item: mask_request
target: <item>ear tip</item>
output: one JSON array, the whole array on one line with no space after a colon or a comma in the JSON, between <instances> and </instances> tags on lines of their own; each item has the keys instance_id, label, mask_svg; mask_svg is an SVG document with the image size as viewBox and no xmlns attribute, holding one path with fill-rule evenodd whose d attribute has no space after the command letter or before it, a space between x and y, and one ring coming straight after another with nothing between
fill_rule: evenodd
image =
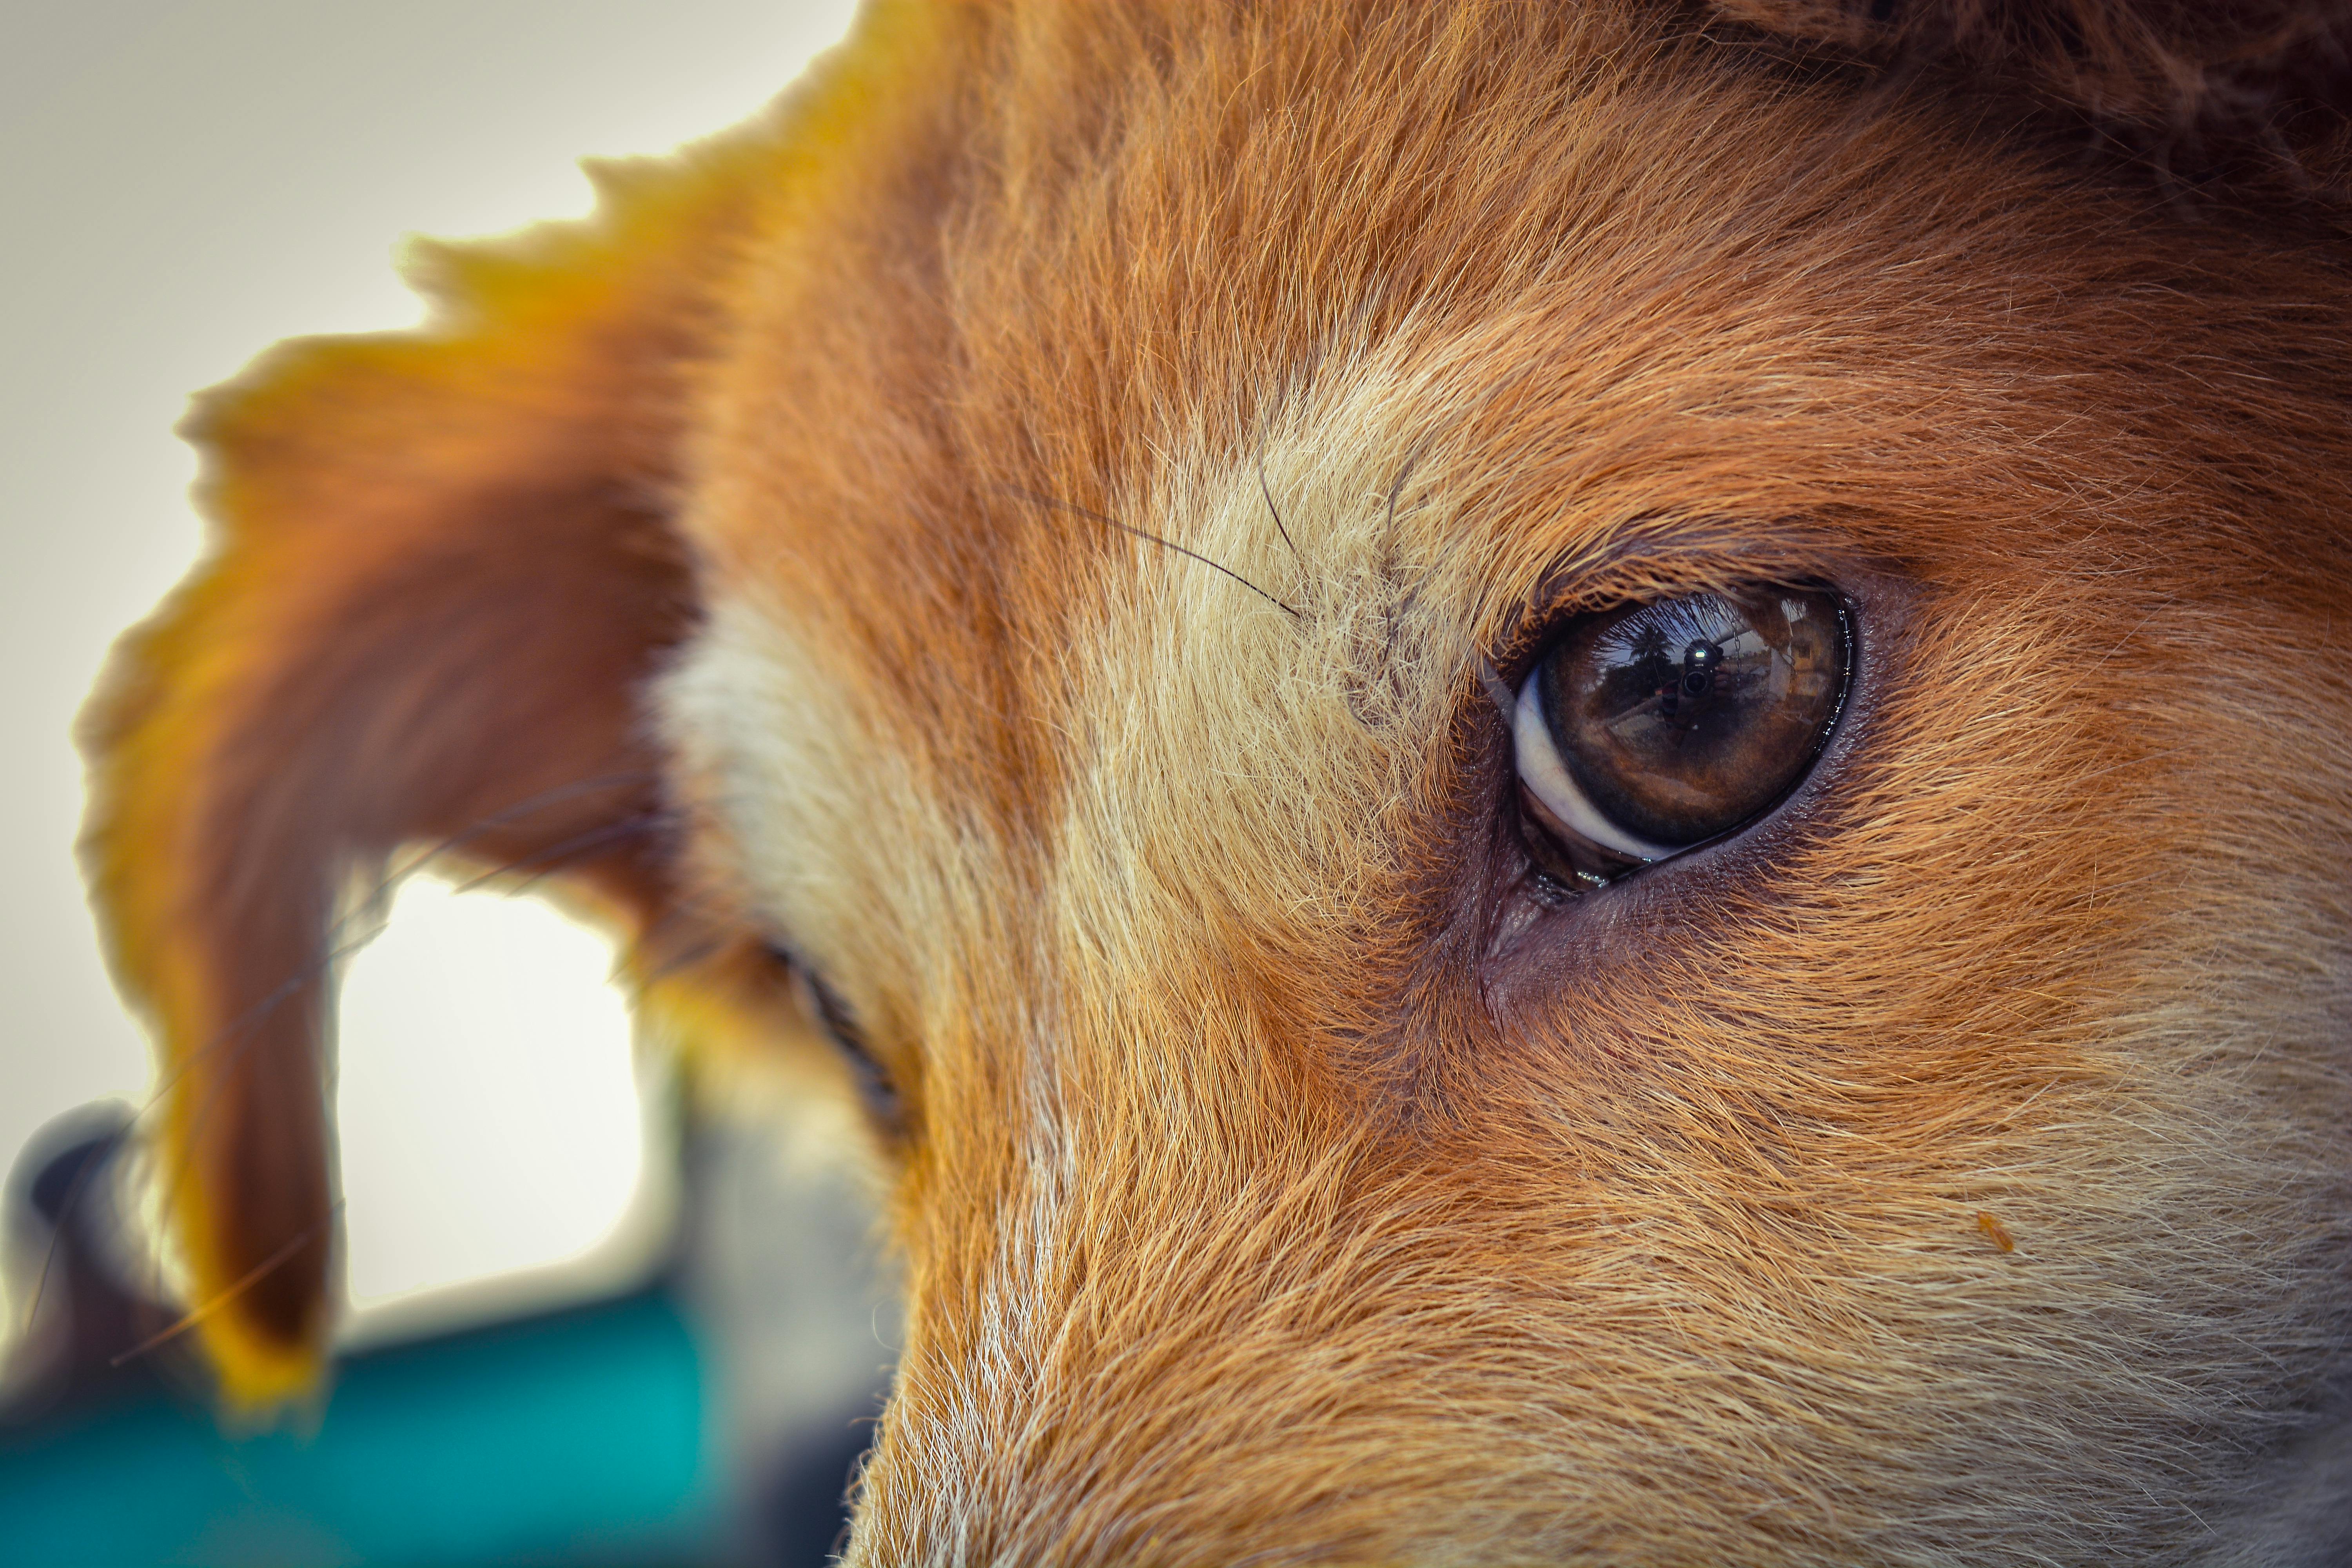
<instances>
[{"instance_id":1,"label":"ear tip","mask_svg":"<svg viewBox=\"0 0 2352 1568\"><path fill-rule=\"evenodd\" d=\"M286 1071L280 1058L308 1058L311 1027L294 1008L274 1021L288 1040L255 1036L226 1054L206 1050L223 1028L222 964L235 922L201 921L207 897L193 851L209 796L201 784L222 719L204 672L220 591L210 567L182 586L158 614L120 640L74 728L88 767L87 805L77 849L110 964L124 998L152 1035L170 1106L164 1136L173 1224L189 1269L186 1333L210 1363L224 1406L251 1417L305 1399L320 1386L335 1312L330 1280L332 1173L299 1132L324 1113L300 1113L311 1076ZM257 1108L267 1107L269 1142L286 1146L270 1188L283 1203L297 1190L316 1193L287 1225L304 1238L255 1269L256 1238L228 1234L228 1223L255 1224L241 1195L254 1182L229 1180L232 1152L253 1155ZM256 1083L232 1082L238 1063L257 1070Z\"/></svg>"},{"instance_id":2,"label":"ear tip","mask_svg":"<svg viewBox=\"0 0 2352 1568\"><path fill-rule=\"evenodd\" d=\"M314 1399L324 1387L328 1359L324 1344L288 1344L270 1336L226 1308L199 1321L196 1333L216 1380L218 1400L224 1409L242 1418L267 1418L285 1409Z\"/></svg>"},{"instance_id":3,"label":"ear tip","mask_svg":"<svg viewBox=\"0 0 2352 1568\"><path fill-rule=\"evenodd\" d=\"M305 1400L321 1387L338 1309L336 1240L341 1205L331 1200L331 1177L308 1159L297 1159L290 1212L271 1213L250 1198L251 1173L221 1169L223 1129L207 1138L191 1122L202 1117L204 1091L185 1079L171 1090L171 1113L163 1151L170 1179L167 1206L188 1277L185 1324L212 1372L220 1403L226 1408L255 1416ZM275 1187L289 1186L281 1172Z\"/></svg>"}]
</instances>

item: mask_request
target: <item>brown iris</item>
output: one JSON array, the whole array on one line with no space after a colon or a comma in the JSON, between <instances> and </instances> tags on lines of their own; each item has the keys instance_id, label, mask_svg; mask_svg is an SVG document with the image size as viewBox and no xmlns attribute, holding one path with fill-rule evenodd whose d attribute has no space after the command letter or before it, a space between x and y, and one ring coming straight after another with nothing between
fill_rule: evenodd
<instances>
[{"instance_id":1,"label":"brown iris","mask_svg":"<svg viewBox=\"0 0 2352 1568\"><path fill-rule=\"evenodd\" d=\"M1835 595L1808 589L1767 588L1730 595L1700 594L1633 605L1580 619L1541 663L1535 678L1545 732L1567 777L1591 810L1630 841L1610 847L1651 858L1727 833L1769 808L1798 782L1825 740L1844 692L1850 654L1846 617Z\"/></svg>"}]
</instances>

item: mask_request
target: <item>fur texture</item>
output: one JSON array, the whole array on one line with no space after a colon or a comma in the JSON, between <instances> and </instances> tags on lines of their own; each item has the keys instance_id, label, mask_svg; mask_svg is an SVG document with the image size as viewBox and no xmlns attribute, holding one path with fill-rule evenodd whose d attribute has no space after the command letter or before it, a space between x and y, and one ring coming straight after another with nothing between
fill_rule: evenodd
<instances>
[{"instance_id":1,"label":"fur texture","mask_svg":"<svg viewBox=\"0 0 2352 1568\"><path fill-rule=\"evenodd\" d=\"M1876 62L1947 68L2017 90L2042 106L2078 112L2108 126L2233 139L2276 137L2298 114L2315 110L2341 111L2352 23L2340 6L2301 0L1722 0L1722 11L1805 48L1827 47Z\"/></svg>"},{"instance_id":2,"label":"fur texture","mask_svg":"<svg viewBox=\"0 0 2352 1568\"><path fill-rule=\"evenodd\" d=\"M665 168L614 174L597 221L449 260L444 321L421 336L283 350L200 416L222 552L127 652L98 720L91 862L126 984L149 1001L173 1068L189 1246L232 1394L281 1395L316 1357L331 1293L317 956L340 889L414 841L562 877L629 937L653 1005L693 1034L796 1039L769 948L822 978L900 1100L885 1144L910 1289L908 1339L849 1552L860 1563L2326 1562L2346 1547L2352 668L2342 646L2352 473L2342 226L2325 189L2187 210L2129 143L2092 161L2041 112L2047 52L1989 5L1901 9L1935 70L1874 75L1867 16L1806 5L883 5L768 119ZM1801 791L1748 833L1567 902L1534 881L1512 817L1510 733L1493 703L1575 609L1759 581L1831 583L1855 606L1862 672L1835 740ZM2084 4L2067 69L2133 80L2175 13ZM2270 12L2211 47L2244 66ZM2334 38L2336 10L2277 16Z\"/></svg>"}]
</instances>

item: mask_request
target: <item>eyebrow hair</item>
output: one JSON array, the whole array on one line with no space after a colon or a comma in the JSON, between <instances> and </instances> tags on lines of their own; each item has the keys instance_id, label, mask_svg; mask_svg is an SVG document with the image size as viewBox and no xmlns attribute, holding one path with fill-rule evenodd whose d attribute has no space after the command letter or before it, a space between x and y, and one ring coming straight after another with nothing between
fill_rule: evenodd
<instances>
[{"instance_id":1,"label":"eyebrow hair","mask_svg":"<svg viewBox=\"0 0 2352 1568\"><path fill-rule=\"evenodd\" d=\"M1087 508L1011 484L999 486L1003 492L1037 505L1066 511L1154 543L1202 563L1227 576L1298 620L1305 618L1299 610L1230 567L1172 541Z\"/></svg>"}]
</instances>

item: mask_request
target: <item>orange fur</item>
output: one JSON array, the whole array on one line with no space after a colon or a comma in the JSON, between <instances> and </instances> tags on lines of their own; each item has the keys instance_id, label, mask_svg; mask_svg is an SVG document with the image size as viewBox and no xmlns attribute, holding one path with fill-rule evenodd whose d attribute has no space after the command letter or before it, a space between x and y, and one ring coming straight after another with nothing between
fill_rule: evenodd
<instances>
[{"instance_id":1,"label":"orange fur","mask_svg":"<svg viewBox=\"0 0 2352 1568\"><path fill-rule=\"evenodd\" d=\"M2351 825L2341 520L2352 511L2342 222L2324 188L2290 199L2263 174L2192 212L2125 144L2087 163L1991 6L1913 7L1902 24L1936 68L1891 78L1818 6L1650 5L881 5L770 121L614 191L595 224L457 259L447 320L420 337L295 350L205 417L222 554L127 655L100 724L92 862L121 970L185 1073L173 1127L199 1281L217 1293L322 1226L331 1190L313 988L245 1047L243 1020L315 951L336 890L395 847L494 825L459 847L495 864L546 857L640 940L681 1013L740 1018L769 1004L754 952L777 942L825 979L901 1094L892 1215L909 1269L909 1336L850 1552L861 1563L2322 1563L2346 1545ZM1487 698L1569 609L1754 581L1832 582L1857 605L1864 676L1812 780L1758 828L1574 903L1538 898L1509 822L1510 738ZM331 1274L320 1246L206 1320L236 1392L278 1394L316 1354ZM549 821L501 809L617 773ZM2161 39L2169 12L2084 5ZM2137 72L2137 57L2074 58L2080 80Z\"/></svg>"}]
</instances>

